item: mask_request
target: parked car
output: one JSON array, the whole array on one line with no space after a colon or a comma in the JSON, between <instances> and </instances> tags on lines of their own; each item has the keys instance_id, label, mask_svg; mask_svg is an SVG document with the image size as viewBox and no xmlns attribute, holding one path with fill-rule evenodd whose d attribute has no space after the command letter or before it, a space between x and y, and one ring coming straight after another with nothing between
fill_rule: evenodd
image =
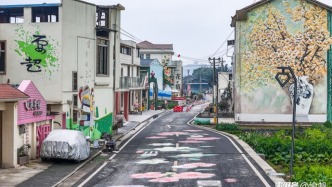
<instances>
[{"instance_id":1,"label":"parked car","mask_svg":"<svg viewBox=\"0 0 332 187\"><path fill-rule=\"evenodd\" d=\"M90 154L90 144L82 132L74 130L58 129L51 131L49 135L43 140L41 148L40 155L42 161L46 161L48 159L62 159L73 160L78 162L84 160L88 158Z\"/></svg>"}]
</instances>

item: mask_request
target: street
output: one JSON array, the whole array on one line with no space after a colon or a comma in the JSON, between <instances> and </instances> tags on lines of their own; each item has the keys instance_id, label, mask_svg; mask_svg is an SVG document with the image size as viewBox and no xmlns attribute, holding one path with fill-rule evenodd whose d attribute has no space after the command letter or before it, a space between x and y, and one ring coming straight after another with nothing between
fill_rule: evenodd
<instances>
[{"instance_id":1,"label":"street","mask_svg":"<svg viewBox=\"0 0 332 187\"><path fill-rule=\"evenodd\" d=\"M274 184L252 159L233 141L228 137L187 125L187 124L198 112L202 110L203 105L193 107L191 111L179 113L170 112L158 118L140 129L127 141L123 142L118 152L110 155L108 160L99 158L101 161L89 166L91 171L85 174L81 174L81 179L70 186L94 186L98 187L107 186L168 186L241 186L245 187L274 186ZM105 155L100 155L100 157L105 157ZM71 181L70 177L67 181Z\"/></svg>"}]
</instances>

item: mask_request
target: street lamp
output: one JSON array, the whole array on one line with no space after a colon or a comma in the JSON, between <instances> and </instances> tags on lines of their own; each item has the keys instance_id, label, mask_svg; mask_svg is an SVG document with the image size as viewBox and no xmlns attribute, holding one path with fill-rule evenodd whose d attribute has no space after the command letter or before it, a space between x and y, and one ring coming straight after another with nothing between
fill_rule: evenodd
<instances>
[{"instance_id":1,"label":"street lamp","mask_svg":"<svg viewBox=\"0 0 332 187\"><path fill-rule=\"evenodd\" d=\"M290 79L293 79L294 83L293 109L292 128L292 137L291 150L290 169L290 176L292 176L293 172L293 167L294 149L295 130L296 111L296 107L297 91L297 79L291 67L290 66L286 67L276 67L282 71L280 72L278 72L275 77L281 87L283 87L288 83ZM286 79L284 80L281 79L282 76L286 76Z\"/></svg>"},{"instance_id":2,"label":"street lamp","mask_svg":"<svg viewBox=\"0 0 332 187\"><path fill-rule=\"evenodd\" d=\"M220 57L217 59L214 57L212 58L209 57L208 59L210 63L213 67L213 99L214 115L215 113L214 118L214 124L218 125L218 78L216 81L216 75L215 71L216 61L217 60L219 61L217 63L218 67L221 61ZM216 99L214 99L215 96L215 86L217 90L216 91L217 92L216 95ZM212 63L211 61L212 59Z\"/></svg>"}]
</instances>

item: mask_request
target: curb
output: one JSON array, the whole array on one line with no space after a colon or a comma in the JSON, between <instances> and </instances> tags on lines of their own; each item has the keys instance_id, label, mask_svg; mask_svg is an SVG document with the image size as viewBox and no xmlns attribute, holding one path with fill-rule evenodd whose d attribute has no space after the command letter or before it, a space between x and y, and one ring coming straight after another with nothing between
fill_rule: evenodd
<instances>
[{"instance_id":1,"label":"curb","mask_svg":"<svg viewBox=\"0 0 332 187\"><path fill-rule=\"evenodd\" d=\"M70 173L55 184L51 187L55 187L59 185L64 181L67 179L83 167L89 162L103 152L102 151L101 149L100 151L99 151L92 156L90 157L86 160L79 166L74 170Z\"/></svg>"},{"instance_id":2,"label":"curb","mask_svg":"<svg viewBox=\"0 0 332 187\"><path fill-rule=\"evenodd\" d=\"M116 142L117 141L127 134L131 131L139 126L144 123L152 119L156 118L158 118L154 116L158 115L156 116L160 117L160 115L164 115L167 111L168 112L170 111L168 110L165 111L158 114L156 114L150 117L143 121L138 123L138 124L131 128L129 130L118 137L115 138Z\"/></svg>"},{"instance_id":3,"label":"curb","mask_svg":"<svg viewBox=\"0 0 332 187\"><path fill-rule=\"evenodd\" d=\"M60 185L63 181L67 180L68 178L74 174L83 167L89 162L102 153L102 150L100 150L92 156L90 157L86 160L83 163L70 173L55 184L51 187L56 187ZM123 137L124 135L128 134L128 133L142 124L148 121L153 118L157 118L154 116L158 115L158 118L160 115L164 115L166 112L170 112L169 111L165 111L158 114L156 114L139 123L127 131L127 132L116 138L115 139L116 141Z\"/></svg>"},{"instance_id":4,"label":"curb","mask_svg":"<svg viewBox=\"0 0 332 187\"><path fill-rule=\"evenodd\" d=\"M208 127L191 124L192 120L187 123L190 126L196 127L202 129L219 134L220 134L231 137L235 141L242 147L258 165L267 175L275 184L277 184L281 182L285 182L285 180L283 178L272 175L275 173L277 173L271 166L256 153L247 143L243 141L238 137L232 134L227 133L222 131L215 130Z\"/></svg>"}]
</instances>

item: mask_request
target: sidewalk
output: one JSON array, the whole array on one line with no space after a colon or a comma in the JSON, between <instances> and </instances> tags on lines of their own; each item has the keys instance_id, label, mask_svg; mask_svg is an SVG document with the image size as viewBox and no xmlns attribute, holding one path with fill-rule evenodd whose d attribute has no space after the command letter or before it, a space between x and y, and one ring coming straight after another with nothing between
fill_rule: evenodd
<instances>
[{"instance_id":1,"label":"sidewalk","mask_svg":"<svg viewBox=\"0 0 332 187\"><path fill-rule=\"evenodd\" d=\"M28 184L27 180L36 175L43 176L47 176L47 173L51 173L51 179L53 176L53 185L51 180L49 185L52 186L59 181L61 181L72 174L76 170L82 167L91 160L100 154L102 150L100 149L91 148L91 152L90 157L81 164L77 165L73 164L73 166L70 171L66 171L66 173L62 173L62 175L58 175L58 181L54 174L54 171L48 172L51 168L54 163L50 162L43 162L39 159L34 160L30 160L29 164L15 168L5 169L0 169L0 187L10 187L18 185L21 186L26 186L23 184L27 184ZM162 113L166 110L158 110L156 111L152 110L150 111L143 111L141 115L129 115L129 121L125 122L123 127L119 129L117 134L114 136L116 140L121 137L128 132L133 128L138 125L152 118L156 117ZM20 183L25 182L22 184Z\"/></svg>"}]
</instances>

